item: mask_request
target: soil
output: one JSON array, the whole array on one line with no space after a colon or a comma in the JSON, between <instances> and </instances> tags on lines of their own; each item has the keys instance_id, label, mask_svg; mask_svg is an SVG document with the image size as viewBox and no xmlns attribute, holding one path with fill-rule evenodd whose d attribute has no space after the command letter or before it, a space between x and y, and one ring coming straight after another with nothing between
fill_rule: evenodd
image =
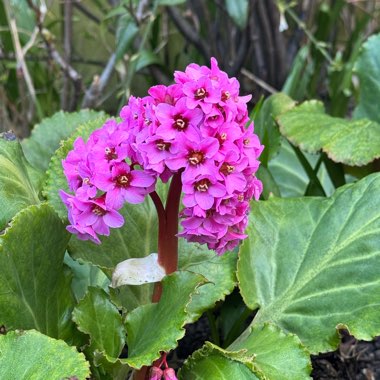
<instances>
[{"instance_id":1,"label":"soil","mask_svg":"<svg viewBox=\"0 0 380 380\"><path fill-rule=\"evenodd\" d=\"M380 336L371 342L359 341L342 330L342 341L339 347L336 351L315 356L312 356L312 362L313 370L311 375L313 379L318 380L380 380ZM170 364L175 368L181 367L186 358L203 345L205 341L211 340L211 333L207 318L203 315L196 323L186 326L186 333L183 339L179 343L178 347L169 357Z\"/></svg>"}]
</instances>

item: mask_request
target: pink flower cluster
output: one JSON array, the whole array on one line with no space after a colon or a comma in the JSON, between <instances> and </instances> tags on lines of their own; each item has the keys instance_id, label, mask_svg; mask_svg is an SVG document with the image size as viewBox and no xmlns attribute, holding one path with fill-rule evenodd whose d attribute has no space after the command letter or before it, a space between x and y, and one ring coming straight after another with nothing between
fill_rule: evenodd
<instances>
[{"instance_id":1,"label":"pink flower cluster","mask_svg":"<svg viewBox=\"0 0 380 380\"><path fill-rule=\"evenodd\" d=\"M130 97L128 104L120 111L121 122L107 121L103 127L92 134L86 143L80 138L75 141L74 148L63 162L64 171L74 196L61 192L61 196L69 211L70 231L78 234L79 238L88 239L99 242L97 235L109 235L109 227L121 227L124 218L117 212L125 202L136 203L142 202L145 196L153 191L158 177L165 183L176 173L181 173L183 189L182 231L179 235L190 241L205 243L219 254L232 249L245 237L244 231L247 225L250 199L259 199L263 184L254 176L260 164L258 158L263 148L253 130L253 124L246 126L248 119L247 103L251 96L239 97L239 82L219 69L215 59L211 59L211 68L190 63L184 72L174 72L175 84L168 86L159 85L151 88L147 97L141 98Z\"/></svg>"}]
</instances>

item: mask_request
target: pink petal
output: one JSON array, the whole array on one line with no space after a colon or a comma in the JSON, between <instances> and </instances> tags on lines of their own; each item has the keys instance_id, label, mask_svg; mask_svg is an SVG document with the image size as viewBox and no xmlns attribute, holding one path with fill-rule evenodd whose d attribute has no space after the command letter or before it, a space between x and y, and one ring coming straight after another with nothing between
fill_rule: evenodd
<instances>
[{"instance_id":1,"label":"pink petal","mask_svg":"<svg viewBox=\"0 0 380 380\"><path fill-rule=\"evenodd\" d=\"M132 179L130 183L132 186L139 187L148 187L154 183L155 182L155 178L151 175L143 171L139 171L135 170L131 172L132 176Z\"/></svg>"},{"instance_id":2,"label":"pink petal","mask_svg":"<svg viewBox=\"0 0 380 380\"><path fill-rule=\"evenodd\" d=\"M104 222L110 227L114 228L118 228L121 227L124 223L124 219L122 215L117 212L113 210L111 210L107 212L103 217Z\"/></svg>"},{"instance_id":3,"label":"pink petal","mask_svg":"<svg viewBox=\"0 0 380 380\"><path fill-rule=\"evenodd\" d=\"M198 204L203 210L207 210L211 208L212 207L214 203L214 199L211 195L206 192L201 192L197 191L196 193L195 191L195 199Z\"/></svg>"}]
</instances>

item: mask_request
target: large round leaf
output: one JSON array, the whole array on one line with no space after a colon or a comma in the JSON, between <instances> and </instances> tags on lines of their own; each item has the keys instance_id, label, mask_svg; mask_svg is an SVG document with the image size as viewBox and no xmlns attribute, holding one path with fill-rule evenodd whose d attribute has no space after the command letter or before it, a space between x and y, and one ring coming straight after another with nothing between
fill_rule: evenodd
<instances>
[{"instance_id":1,"label":"large round leaf","mask_svg":"<svg viewBox=\"0 0 380 380\"><path fill-rule=\"evenodd\" d=\"M63 224L51 207L46 204L31 206L19 212L0 239L0 323L9 328L36 329L50 336L70 338L69 328L73 325L71 321L71 312L74 301L70 286L71 278L64 269L63 259L69 236Z\"/></svg>"},{"instance_id":2,"label":"large round leaf","mask_svg":"<svg viewBox=\"0 0 380 380\"><path fill-rule=\"evenodd\" d=\"M380 34L377 34L370 37L362 47L362 48L356 63L354 69L360 80L359 97L358 105L354 112L354 118L367 118L380 123L380 115L378 103L375 99L380 99Z\"/></svg>"},{"instance_id":3,"label":"large round leaf","mask_svg":"<svg viewBox=\"0 0 380 380\"><path fill-rule=\"evenodd\" d=\"M368 119L348 120L330 116L324 113L323 103L313 100L305 102L289 111L284 113L277 118L280 128L281 133L287 137L293 144L310 153L315 153L322 149L334 162L338 162L353 166L359 166L367 164L380 156L380 124Z\"/></svg>"},{"instance_id":4,"label":"large round leaf","mask_svg":"<svg viewBox=\"0 0 380 380\"><path fill-rule=\"evenodd\" d=\"M19 142L6 140L0 137L0 227L1 231L12 217L19 211L32 204L38 204L40 201L38 195L38 186L42 176L40 172L33 170L26 160L24 156Z\"/></svg>"},{"instance_id":5,"label":"large round leaf","mask_svg":"<svg viewBox=\"0 0 380 380\"><path fill-rule=\"evenodd\" d=\"M33 330L29 331L20 331L10 332L5 335L0 335L0 378L6 380L37 380L46 379L53 380L72 379L85 380L90 375L89 364L86 362L83 354L76 351L75 347L70 347L64 341L53 339Z\"/></svg>"},{"instance_id":6,"label":"large round leaf","mask_svg":"<svg viewBox=\"0 0 380 380\"><path fill-rule=\"evenodd\" d=\"M90 110L82 110L78 112L70 113L61 111L56 113L51 117L43 119L40 124L38 124L33 128L31 136L22 141L22 147L26 157L33 166L44 171L47 170L50 160L56 149L59 148L60 141L66 139L81 125L89 121L100 117L104 117L104 113Z\"/></svg>"},{"instance_id":7,"label":"large round leaf","mask_svg":"<svg viewBox=\"0 0 380 380\"><path fill-rule=\"evenodd\" d=\"M260 308L252 324L273 322L285 330L295 333L312 352L328 351L334 349L340 340L336 330L337 326L345 325L356 338L369 340L380 333L380 306L378 298L380 291L380 234L380 173L365 178L357 183L340 188L331 198L272 199L268 201L254 203L248 229L249 238L242 244L238 266L238 278L243 299L250 308Z\"/></svg>"}]
</instances>

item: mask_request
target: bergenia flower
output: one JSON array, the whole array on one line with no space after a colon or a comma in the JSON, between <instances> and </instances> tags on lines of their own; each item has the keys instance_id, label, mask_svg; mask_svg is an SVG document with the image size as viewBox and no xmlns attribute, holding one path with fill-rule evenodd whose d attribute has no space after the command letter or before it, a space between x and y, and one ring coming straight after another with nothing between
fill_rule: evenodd
<instances>
[{"instance_id":1,"label":"bergenia flower","mask_svg":"<svg viewBox=\"0 0 380 380\"><path fill-rule=\"evenodd\" d=\"M99 171L99 173L94 176L94 183L98 188L106 193L106 204L119 210L125 202L135 204L143 202L145 197L150 191L148 190L155 182L155 177L146 171L131 169L130 165L124 162L112 164L109 171Z\"/></svg>"},{"instance_id":2,"label":"bergenia flower","mask_svg":"<svg viewBox=\"0 0 380 380\"><path fill-rule=\"evenodd\" d=\"M102 128L93 132L86 142L81 138L76 139L73 149L62 162L72 195L61 191L61 197L67 208L70 225L66 228L82 239L89 239L99 244L98 235L109 235L109 229L121 226L122 218L118 211L126 203L139 203L144 201L146 195L153 191L158 178L167 183L176 172L182 181L184 207L180 213L182 230L178 235L190 241L205 244L220 254L237 246L246 236L244 232L248 222L249 204L252 198L259 199L263 186L255 175L260 165L259 158L263 148L254 130L253 123L246 127L248 120L247 102L251 99L251 95L239 96L239 83L236 78L231 78L219 68L216 59L211 58L211 67L189 64L184 72L176 71L174 75L175 83L169 86L160 85L151 87L148 91L148 96L141 98L131 97L120 113L121 121L108 120ZM171 378L172 374L168 372L165 377Z\"/></svg>"}]
</instances>

